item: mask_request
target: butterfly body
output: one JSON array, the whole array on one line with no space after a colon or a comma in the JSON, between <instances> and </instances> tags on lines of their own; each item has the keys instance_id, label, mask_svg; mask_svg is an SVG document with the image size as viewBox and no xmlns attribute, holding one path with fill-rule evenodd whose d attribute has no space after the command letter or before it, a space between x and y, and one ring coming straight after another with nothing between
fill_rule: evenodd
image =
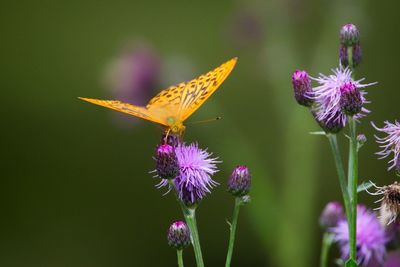
<instances>
[{"instance_id":1,"label":"butterfly body","mask_svg":"<svg viewBox=\"0 0 400 267\"><path fill-rule=\"evenodd\" d=\"M236 63L237 58L233 58L213 70L190 81L184 82L177 85L171 86L161 92L149 101L145 107L134 105L115 100L102 100L87 98L79 98L85 101L112 109L151 121L166 127L166 133L170 133L179 135L183 134L185 130L184 121L200 107L215 91L229 75Z\"/></svg>"}]
</instances>

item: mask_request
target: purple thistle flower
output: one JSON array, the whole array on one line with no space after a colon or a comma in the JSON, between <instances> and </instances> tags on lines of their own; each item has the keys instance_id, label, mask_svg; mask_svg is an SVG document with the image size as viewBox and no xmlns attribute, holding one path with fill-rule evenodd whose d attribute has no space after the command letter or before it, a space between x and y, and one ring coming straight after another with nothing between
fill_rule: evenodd
<instances>
[{"instance_id":1,"label":"purple thistle flower","mask_svg":"<svg viewBox=\"0 0 400 267\"><path fill-rule=\"evenodd\" d=\"M246 166L237 166L233 171L228 181L228 192L237 197L241 197L249 193L251 185L251 176L249 170Z\"/></svg>"},{"instance_id":2,"label":"purple thistle flower","mask_svg":"<svg viewBox=\"0 0 400 267\"><path fill-rule=\"evenodd\" d=\"M380 159L386 158L393 154L393 158L388 162L389 164L388 170L395 168L399 173L400 171L400 123L396 121L392 123L388 121L384 121L385 124L383 128L379 128L373 123L371 123L374 128L378 131L385 133L387 135L384 137L379 137L375 135L376 141L380 145L381 151L376 153L376 154L380 156Z\"/></svg>"},{"instance_id":3,"label":"purple thistle flower","mask_svg":"<svg viewBox=\"0 0 400 267\"><path fill-rule=\"evenodd\" d=\"M206 194L211 192L210 189L219 184L210 177L218 171L216 163L221 163L215 158L211 158L212 154L207 152L207 150L200 149L196 143L188 145L178 145L175 150L179 162L180 172L174 181L179 197L186 205L190 206L199 202Z\"/></svg>"},{"instance_id":4,"label":"purple thistle flower","mask_svg":"<svg viewBox=\"0 0 400 267\"><path fill-rule=\"evenodd\" d=\"M181 250L189 246L191 242L190 237L190 232L188 227L185 222L181 221L174 221L176 222L172 223L168 230L167 235L168 245L178 250Z\"/></svg>"},{"instance_id":5,"label":"purple thistle flower","mask_svg":"<svg viewBox=\"0 0 400 267\"><path fill-rule=\"evenodd\" d=\"M328 228L335 227L338 223L340 221L344 219L344 214L342 205L338 202L329 202L325 207L320 217L320 225L324 228Z\"/></svg>"},{"instance_id":6,"label":"purple thistle flower","mask_svg":"<svg viewBox=\"0 0 400 267\"><path fill-rule=\"evenodd\" d=\"M357 229L356 235L357 253L357 262L362 266L367 266L370 261L373 260L382 264L383 263L386 252L385 246L388 240L386 236L385 230L373 212L369 210L363 205L358 205L357 210L357 223L356 221ZM349 239L348 224L346 220L341 220L335 228L331 228L331 232L335 234L335 240L339 243L341 251L341 256L343 259L347 259L349 255Z\"/></svg>"},{"instance_id":7,"label":"purple thistle flower","mask_svg":"<svg viewBox=\"0 0 400 267\"><path fill-rule=\"evenodd\" d=\"M311 107L314 102L313 95L313 91L311 85L311 80L307 72L306 71L298 70L298 69L293 73L292 78L292 83L294 91L294 95L296 100L299 104L304 106Z\"/></svg>"},{"instance_id":8,"label":"purple thistle flower","mask_svg":"<svg viewBox=\"0 0 400 267\"><path fill-rule=\"evenodd\" d=\"M332 70L334 73L328 76L321 74L319 78L311 78L318 82L319 86L314 88L314 97L317 104L315 111L317 121L321 122L325 122L325 124L336 124L345 126L347 121L346 115L343 111L343 107L341 104L343 93L341 89L345 84L351 83L353 87L359 89L361 104L368 103L365 98L366 92L360 89L376 84L377 83L364 84L360 83L365 79L361 79L356 81L352 80L352 73L350 69L341 67ZM362 106L360 113L355 117L360 118L364 116L363 114L370 112Z\"/></svg>"},{"instance_id":9,"label":"purple thistle flower","mask_svg":"<svg viewBox=\"0 0 400 267\"><path fill-rule=\"evenodd\" d=\"M353 82L345 82L340 88L341 95L340 104L342 111L348 115L354 115L360 112L362 108L363 104L363 100L360 92Z\"/></svg>"}]
</instances>

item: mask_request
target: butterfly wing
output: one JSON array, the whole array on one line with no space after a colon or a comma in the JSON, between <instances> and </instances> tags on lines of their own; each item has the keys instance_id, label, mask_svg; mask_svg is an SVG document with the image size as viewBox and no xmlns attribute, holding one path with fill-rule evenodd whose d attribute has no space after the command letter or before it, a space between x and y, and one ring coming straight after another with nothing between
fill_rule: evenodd
<instances>
[{"instance_id":1,"label":"butterfly wing","mask_svg":"<svg viewBox=\"0 0 400 267\"><path fill-rule=\"evenodd\" d=\"M161 109L167 111L168 115L178 119L183 122L204 103L229 75L236 63L237 58L233 58L215 69L190 81L181 83L177 85L169 87L161 92L156 96L152 98L146 107L146 109L150 111L154 110L156 111Z\"/></svg>"},{"instance_id":2,"label":"butterfly wing","mask_svg":"<svg viewBox=\"0 0 400 267\"><path fill-rule=\"evenodd\" d=\"M150 111L144 107L137 106L119 101L115 100L103 100L87 98L79 97L79 99L98 105L112 109L120 112L129 114L140 118L160 124L166 126L165 120L161 119L159 115L161 113L160 109L156 109L152 111Z\"/></svg>"}]
</instances>

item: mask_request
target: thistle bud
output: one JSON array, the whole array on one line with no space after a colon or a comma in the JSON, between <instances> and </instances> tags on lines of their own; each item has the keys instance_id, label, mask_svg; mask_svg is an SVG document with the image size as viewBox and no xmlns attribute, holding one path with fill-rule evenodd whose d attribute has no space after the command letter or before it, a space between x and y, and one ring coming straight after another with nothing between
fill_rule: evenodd
<instances>
[{"instance_id":1,"label":"thistle bud","mask_svg":"<svg viewBox=\"0 0 400 267\"><path fill-rule=\"evenodd\" d=\"M156 171L158 176L163 179L174 179L179 173L179 166L177 157L175 153L175 149L170 145L166 144L163 144L158 146L155 159L156 161Z\"/></svg>"},{"instance_id":2,"label":"thistle bud","mask_svg":"<svg viewBox=\"0 0 400 267\"><path fill-rule=\"evenodd\" d=\"M191 242L189 229L185 222L181 221L174 221L169 228L167 235L168 245L178 250L181 250L189 246Z\"/></svg>"},{"instance_id":3,"label":"thistle bud","mask_svg":"<svg viewBox=\"0 0 400 267\"><path fill-rule=\"evenodd\" d=\"M309 107L312 106L313 102L314 102L313 95L313 91L311 85L311 80L307 72L305 71L297 70L293 73L292 78L292 83L294 91L295 98L297 102L301 105Z\"/></svg>"},{"instance_id":4,"label":"thistle bud","mask_svg":"<svg viewBox=\"0 0 400 267\"><path fill-rule=\"evenodd\" d=\"M343 26L342 27L340 31L340 43L346 46L352 46L359 43L360 39L360 35L359 31L355 25L350 23Z\"/></svg>"},{"instance_id":5,"label":"thistle bud","mask_svg":"<svg viewBox=\"0 0 400 267\"><path fill-rule=\"evenodd\" d=\"M360 134L357 136L357 140L358 144L363 145L364 145L367 140L366 136L364 134Z\"/></svg>"},{"instance_id":6,"label":"thistle bud","mask_svg":"<svg viewBox=\"0 0 400 267\"><path fill-rule=\"evenodd\" d=\"M233 171L228 181L228 192L237 197L241 197L247 195L250 190L251 184L251 176L247 167L245 166L237 166Z\"/></svg>"},{"instance_id":7,"label":"thistle bud","mask_svg":"<svg viewBox=\"0 0 400 267\"><path fill-rule=\"evenodd\" d=\"M329 202L325 207L320 217L320 224L323 228L327 229L328 228L335 227L339 221L343 219L344 217L343 209L342 205L338 202Z\"/></svg>"},{"instance_id":8,"label":"thistle bud","mask_svg":"<svg viewBox=\"0 0 400 267\"><path fill-rule=\"evenodd\" d=\"M343 111L348 115L354 115L360 112L362 108L363 104L363 102L361 94L359 90L354 83L350 82L345 82L340 88L341 96L340 101L340 105Z\"/></svg>"}]
</instances>

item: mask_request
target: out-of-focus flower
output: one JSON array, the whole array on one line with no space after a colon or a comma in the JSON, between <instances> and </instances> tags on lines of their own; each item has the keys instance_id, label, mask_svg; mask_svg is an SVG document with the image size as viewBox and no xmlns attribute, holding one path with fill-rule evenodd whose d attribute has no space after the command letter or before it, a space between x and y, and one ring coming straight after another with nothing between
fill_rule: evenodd
<instances>
[{"instance_id":1,"label":"out-of-focus flower","mask_svg":"<svg viewBox=\"0 0 400 267\"><path fill-rule=\"evenodd\" d=\"M374 195L383 196L377 202L381 202L381 206L379 208L380 218L381 224L385 226L395 222L400 212L400 186L397 181L390 185L379 187L373 184L376 190L375 192L371 192L367 191L369 194Z\"/></svg>"},{"instance_id":2,"label":"out-of-focus flower","mask_svg":"<svg viewBox=\"0 0 400 267\"><path fill-rule=\"evenodd\" d=\"M265 36L264 29L262 21L262 16L257 15L255 11L247 10L244 11L241 7L238 12L231 18L228 28L228 36L230 43L234 45L238 48L250 48L261 44Z\"/></svg>"},{"instance_id":3,"label":"out-of-focus flower","mask_svg":"<svg viewBox=\"0 0 400 267\"><path fill-rule=\"evenodd\" d=\"M168 230L167 235L168 245L178 250L181 250L189 246L191 242L190 237L190 232L188 227L185 222L181 221L174 221L176 222L172 223Z\"/></svg>"},{"instance_id":4,"label":"out-of-focus flower","mask_svg":"<svg viewBox=\"0 0 400 267\"><path fill-rule=\"evenodd\" d=\"M353 24L349 23L342 26L342 27L340 31L340 40L341 44L348 46L351 46L360 42L360 34L358 28Z\"/></svg>"},{"instance_id":5,"label":"out-of-focus flower","mask_svg":"<svg viewBox=\"0 0 400 267\"><path fill-rule=\"evenodd\" d=\"M384 264L371 260L367 267L399 267L400 265L400 250L395 250L393 251L389 251L387 254Z\"/></svg>"},{"instance_id":6,"label":"out-of-focus flower","mask_svg":"<svg viewBox=\"0 0 400 267\"><path fill-rule=\"evenodd\" d=\"M350 69L341 67L332 70L334 73L328 76L322 74L317 78L311 78L319 83L319 86L314 88L314 97L317 104L315 111L317 121L325 122L325 124L329 124L333 123L339 125L346 125L347 119L343 104L347 103L352 105L355 102L353 97L353 102L343 100L344 98L349 96L348 92L352 92L353 95L355 90L359 91L359 99L357 103L361 101L362 105L367 102L365 98L366 92L361 89L375 84L376 83L364 84L360 83L365 79L361 79L356 81L352 80L352 73ZM363 107L362 106L361 112L356 115L357 118L361 118L364 114L370 112ZM351 85L352 91L342 89L348 86L347 85Z\"/></svg>"},{"instance_id":7,"label":"out-of-focus flower","mask_svg":"<svg viewBox=\"0 0 400 267\"><path fill-rule=\"evenodd\" d=\"M188 145L183 144L177 146L175 150L178 159L180 170L179 174L174 181L179 198L188 206L194 205L204 198L206 194L211 192L210 189L219 184L210 178L218 171L216 164L220 162L215 158L211 158L212 154L199 148L196 143Z\"/></svg>"},{"instance_id":8,"label":"out-of-focus flower","mask_svg":"<svg viewBox=\"0 0 400 267\"><path fill-rule=\"evenodd\" d=\"M321 226L326 229L334 227L338 224L339 221L344 219L345 218L342 205L338 202L329 202L325 207L320 217L319 221Z\"/></svg>"},{"instance_id":9,"label":"out-of-focus flower","mask_svg":"<svg viewBox=\"0 0 400 267\"><path fill-rule=\"evenodd\" d=\"M386 158L393 154L393 158L389 161L389 165L388 170L394 169L398 172L400 172L400 123L396 121L393 123L386 121L383 123L385 124L383 128L378 128L373 122L372 125L377 131L383 132L387 136L381 137L375 136L377 143L380 144L381 151L376 153L376 154L380 156L380 159Z\"/></svg>"},{"instance_id":10,"label":"out-of-focus flower","mask_svg":"<svg viewBox=\"0 0 400 267\"><path fill-rule=\"evenodd\" d=\"M385 246L388 240L386 236L385 230L373 212L369 210L363 205L359 205L357 208L357 223L356 221L357 229L356 235L357 255L357 261L360 266L368 266L369 262L373 260L381 264L383 264L386 251ZM341 251L341 256L343 259L347 259L349 255L349 239L348 224L346 220L340 220L336 227L331 228L332 233L335 235L335 240L339 243Z\"/></svg>"},{"instance_id":11,"label":"out-of-focus flower","mask_svg":"<svg viewBox=\"0 0 400 267\"><path fill-rule=\"evenodd\" d=\"M240 197L248 194L250 190L251 184L251 176L249 170L246 166L237 166L233 171L231 175L228 180L228 192L237 197Z\"/></svg>"},{"instance_id":12,"label":"out-of-focus flower","mask_svg":"<svg viewBox=\"0 0 400 267\"><path fill-rule=\"evenodd\" d=\"M296 100L299 104L304 106L311 107L314 102L313 95L313 91L311 85L311 80L307 72L301 70L297 70L293 73L292 78L292 83L294 91L294 95Z\"/></svg>"},{"instance_id":13,"label":"out-of-focus flower","mask_svg":"<svg viewBox=\"0 0 400 267\"><path fill-rule=\"evenodd\" d=\"M163 145L159 145L157 149L155 158L156 162L156 170L157 176L161 178L162 179L167 179L165 180L174 179L179 173L179 166L177 157L175 153L175 149L171 145L165 144L161 144Z\"/></svg>"}]
</instances>

